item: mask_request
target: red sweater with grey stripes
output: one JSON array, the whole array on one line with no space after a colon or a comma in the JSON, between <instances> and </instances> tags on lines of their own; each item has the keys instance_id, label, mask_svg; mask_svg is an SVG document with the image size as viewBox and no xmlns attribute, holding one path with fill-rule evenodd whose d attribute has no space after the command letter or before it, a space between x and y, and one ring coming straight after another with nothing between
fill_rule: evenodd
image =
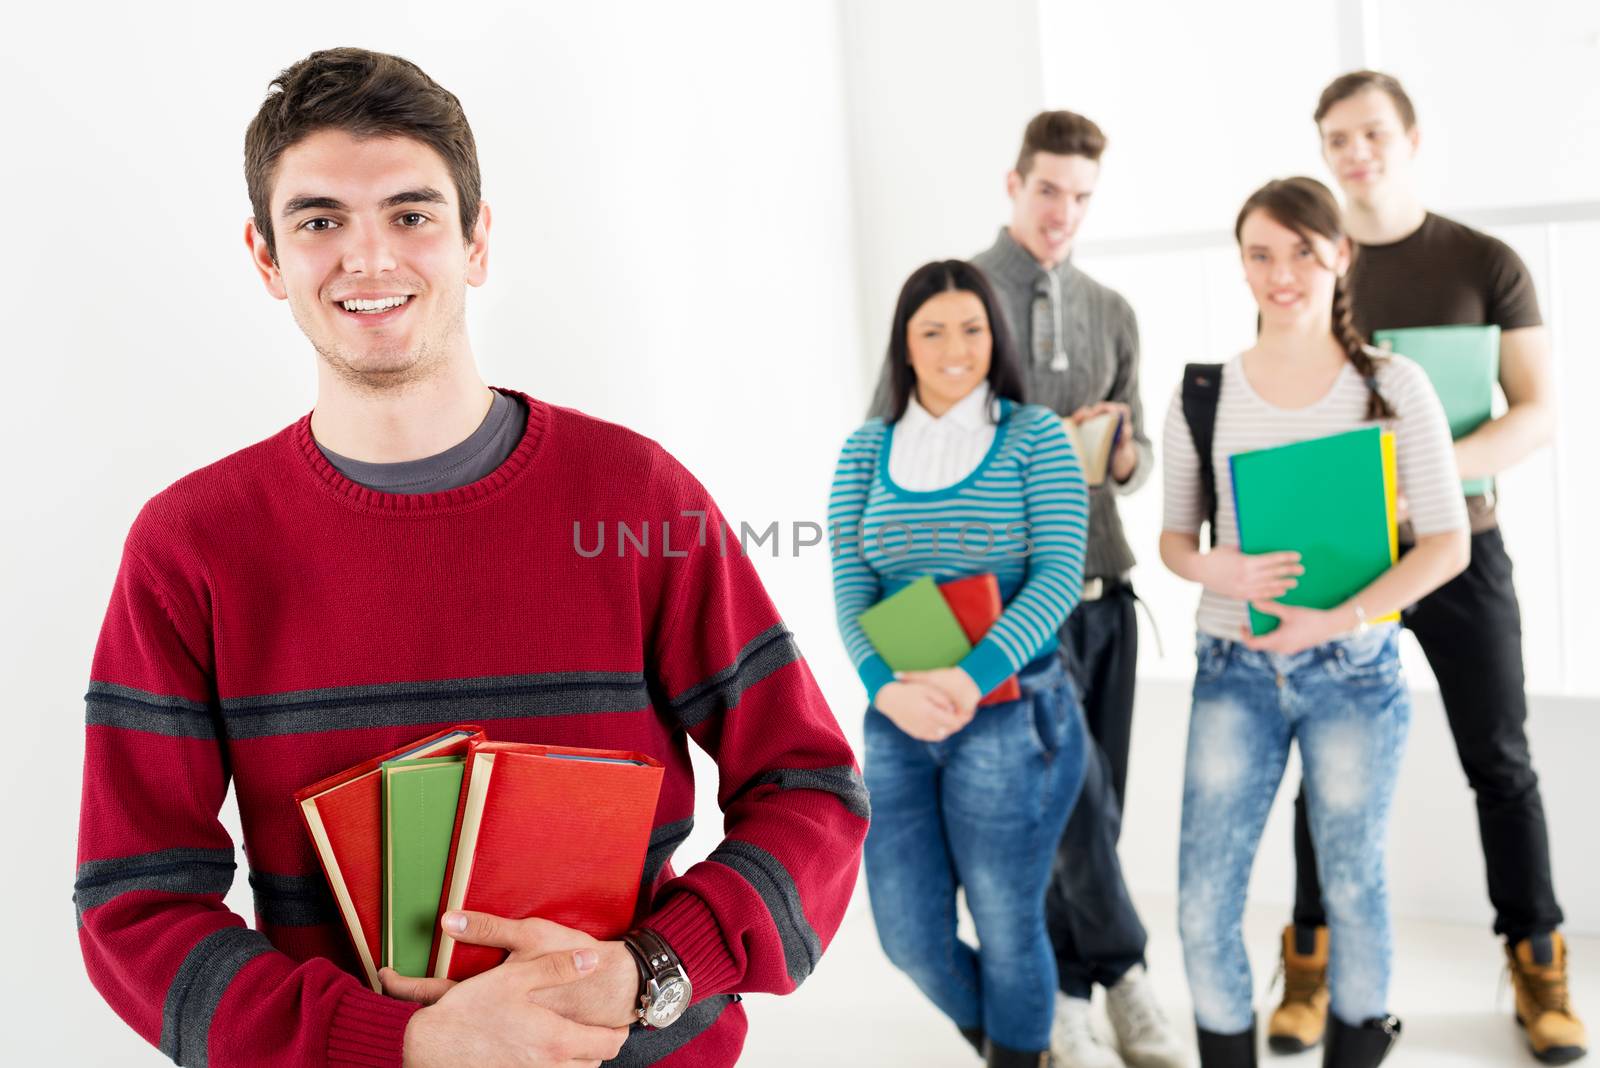
<instances>
[{"instance_id":1,"label":"red sweater with grey stripes","mask_svg":"<svg viewBox=\"0 0 1600 1068\"><path fill-rule=\"evenodd\" d=\"M398 1065L412 1005L367 989L291 797L295 789L447 725L476 721L491 738L647 751L667 766L640 896L640 918L675 948L694 984L695 1004L669 1029L633 1033L615 1064L732 1065L746 1033L738 991L789 992L809 974L838 926L855 881L869 806L848 744L738 541L716 537L722 517L702 485L652 440L582 414L528 398L527 431L510 456L486 478L447 492L403 496L369 490L339 474L315 446L308 416L272 437L184 478L146 504L131 529L92 666L75 896L80 942L92 983L137 1032L181 1065ZM716 760L725 837L707 859L676 875L669 858L691 828L695 791L687 745L692 740ZM223 904L236 870L233 840L217 818L232 780L255 907L254 930Z\"/></svg>"}]
</instances>

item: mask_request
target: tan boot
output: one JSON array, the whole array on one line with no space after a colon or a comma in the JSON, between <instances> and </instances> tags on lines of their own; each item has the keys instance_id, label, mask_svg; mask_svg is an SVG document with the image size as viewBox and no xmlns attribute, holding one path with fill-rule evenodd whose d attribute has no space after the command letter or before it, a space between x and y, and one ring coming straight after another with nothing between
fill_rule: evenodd
<instances>
[{"instance_id":1,"label":"tan boot","mask_svg":"<svg viewBox=\"0 0 1600 1068\"><path fill-rule=\"evenodd\" d=\"M1587 1043L1586 1029L1570 1005L1567 978L1567 948L1560 932L1552 932L1548 935L1537 935L1506 947L1509 968L1516 999L1516 1020L1526 1031L1530 1046L1536 1058L1545 1064L1565 1064L1585 1056Z\"/></svg>"},{"instance_id":2,"label":"tan boot","mask_svg":"<svg viewBox=\"0 0 1600 1068\"><path fill-rule=\"evenodd\" d=\"M1314 1047L1322 1041L1326 1027L1330 997L1327 981L1329 953L1329 931L1326 926L1300 931L1302 937L1297 940L1297 928L1292 925L1284 929L1282 946L1283 1000L1271 1017L1268 1028L1268 1046L1276 1053L1295 1053Z\"/></svg>"}]
</instances>

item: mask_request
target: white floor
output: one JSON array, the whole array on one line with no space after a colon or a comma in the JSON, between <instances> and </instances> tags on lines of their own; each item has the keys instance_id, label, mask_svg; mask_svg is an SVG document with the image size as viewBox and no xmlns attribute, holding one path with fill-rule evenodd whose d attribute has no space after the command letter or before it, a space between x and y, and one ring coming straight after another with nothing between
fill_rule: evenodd
<instances>
[{"instance_id":1,"label":"white floor","mask_svg":"<svg viewBox=\"0 0 1600 1068\"><path fill-rule=\"evenodd\" d=\"M979 1062L954 1029L886 959L878 946L863 894L857 898L819 968L795 995L785 998L756 995L745 999L752 1026L742 1063L757 1066L913 1066L971 1068ZM1413 1068L1464 1068L1468 1066L1536 1066L1514 1022L1499 943L1485 930L1450 924L1401 921L1397 927L1396 977L1391 993L1391 1009L1404 1020L1404 1038L1387 1064ZM1137 902L1150 933L1149 967L1169 1017L1188 1036L1193 1035L1187 988L1182 972L1173 900L1146 897ZM1247 914L1246 935L1255 972L1259 1012L1269 1012L1268 986L1274 976L1283 908L1262 906ZM1575 1005L1600 1021L1600 937L1572 939L1572 986ZM1262 1064L1274 1068L1310 1068L1321 1063L1320 1050L1287 1058L1263 1052Z\"/></svg>"}]
</instances>

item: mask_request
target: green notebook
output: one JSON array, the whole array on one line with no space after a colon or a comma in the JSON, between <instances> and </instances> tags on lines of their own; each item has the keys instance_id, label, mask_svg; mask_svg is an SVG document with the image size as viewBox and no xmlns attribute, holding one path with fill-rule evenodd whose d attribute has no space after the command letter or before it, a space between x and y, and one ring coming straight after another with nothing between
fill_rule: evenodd
<instances>
[{"instance_id":1,"label":"green notebook","mask_svg":"<svg viewBox=\"0 0 1600 1068\"><path fill-rule=\"evenodd\" d=\"M972 649L963 629L931 576L923 576L860 614L859 623L879 654L894 671L927 670L950 667L959 663Z\"/></svg>"},{"instance_id":2,"label":"green notebook","mask_svg":"<svg viewBox=\"0 0 1600 1068\"><path fill-rule=\"evenodd\" d=\"M1374 342L1418 363L1426 372L1445 410L1453 439L1460 439L1491 418L1493 397L1499 371L1500 327L1493 325L1453 325L1381 330L1374 332ZM1470 496L1489 493L1493 482L1491 478L1463 479L1463 491Z\"/></svg>"},{"instance_id":3,"label":"green notebook","mask_svg":"<svg viewBox=\"0 0 1600 1068\"><path fill-rule=\"evenodd\" d=\"M390 760L382 764L383 788L383 963L406 976L426 976L464 769L464 756Z\"/></svg>"},{"instance_id":4,"label":"green notebook","mask_svg":"<svg viewBox=\"0 0 1600 1068\"><path fill-rule=\"evenodd\" d=\"M1229 457L1241 551L1250 554L1292 550L1300 552L1304 572L1295 588L1277 600L1281 603L1324 609L1340 605L1389 568L1395 561L1393 437L1377 426L1279 447L1236 454ZM1263 635L1277 628L1277 618L1249 609L1252 634Z\"/></svg>"}]
</instances>

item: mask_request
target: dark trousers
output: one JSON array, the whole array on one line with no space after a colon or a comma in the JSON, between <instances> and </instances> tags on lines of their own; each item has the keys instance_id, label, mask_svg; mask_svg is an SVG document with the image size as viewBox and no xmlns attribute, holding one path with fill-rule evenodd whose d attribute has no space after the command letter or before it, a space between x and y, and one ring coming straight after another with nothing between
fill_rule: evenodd
<instances>
[{"instance_id":1,"label":"dark trousers","mask_svg":"<svg viewBox=\"0 0 1600 1068\"><path fill-rule=\"evenodd\" d=\"M1117 849L1128 764L1137 649L1134 591L1126 585L1108 591L1102 599L1080 604L1062 630L1063 655L1080 696L1089 731L1084 783L1058 846L1046 899L1047 926L1055 953L1060 991L1074 997L1089 998L1094 983L1109 987L1145 958L1146 934L1124 884Z\"/></svg>"},{"instance_id":2,"label":"dark trousers","mask_svg":"<svg viewBox=\"0 0 1600 1068\"><path fill-rule=\"evenodd\" d=\"M1496 912L1494 931L1515 941L1557 928L1564 919L1554 891L1544 810L1524 728L1526 713L1519 607L1512 580L1512 566L1497 528L1473 535L1469 568L1403 614L1403 622L1414 633L1436 677L1459 758L1476 799L1490 900ZM1295 850L1297 865L1295 924L1308 927L1324 925L1326 921L1302 788L1296 802Z\"/></svg>"}]
</instances>

